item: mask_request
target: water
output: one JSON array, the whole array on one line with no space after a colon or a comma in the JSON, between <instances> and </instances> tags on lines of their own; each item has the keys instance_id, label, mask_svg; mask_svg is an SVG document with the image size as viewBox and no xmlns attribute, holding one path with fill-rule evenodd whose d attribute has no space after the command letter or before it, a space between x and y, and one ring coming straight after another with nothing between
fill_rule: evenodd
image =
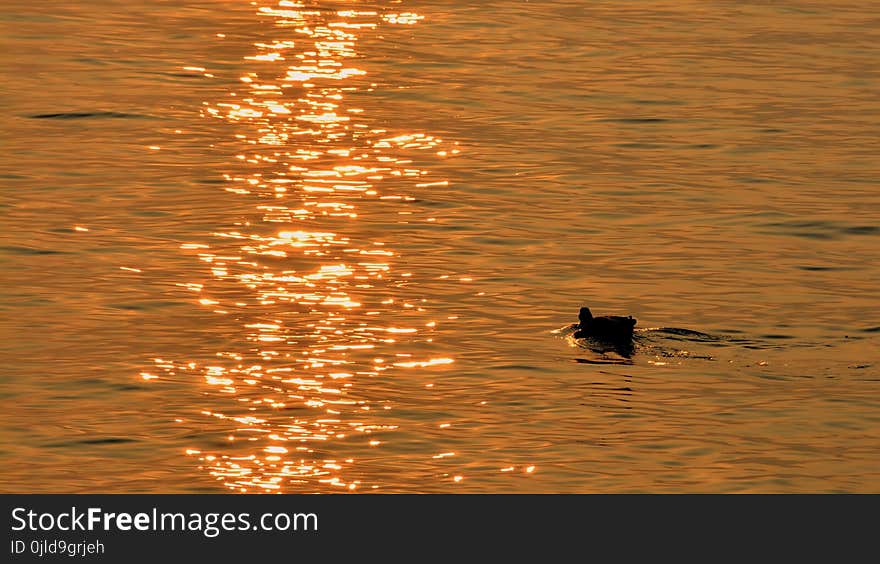
<instances>
[{"instance_id":1,"label":"water","mask_svg":"<svg viewBox=\"0 0 880 564\"><path fill-rule=\"evenodd\" d=\"M3 4L2 225L2 415L0 490L35 492L717 492L878 491L880 487L880 325L875 281L880 279L880 204L877 187L879 25L862 3L612 2L280 2L13 2ZM640 330L632 357L593 350L558 333L584 304L598 314L633 314Z\"/></svg>"}]
</instances>

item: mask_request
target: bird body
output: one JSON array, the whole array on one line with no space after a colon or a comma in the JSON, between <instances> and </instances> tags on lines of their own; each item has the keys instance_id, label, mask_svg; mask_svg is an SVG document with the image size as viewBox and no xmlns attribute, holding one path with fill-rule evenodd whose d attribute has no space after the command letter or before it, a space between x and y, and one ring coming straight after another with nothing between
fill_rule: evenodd
<instances>
[{"instance_id":1,"label":"bird body","mask_svg":"<svg viewBox=\"0 0 880 564\"><path fill-rule=\"evenodd\" d=\"M634 327L637 321L632 316L604 316L594 317L588 307L581 307L579 314L579 322L573 335L574 338L588 338L602 341L619 342L628 342L632 340Z\"/></svg>"}]
</instances>

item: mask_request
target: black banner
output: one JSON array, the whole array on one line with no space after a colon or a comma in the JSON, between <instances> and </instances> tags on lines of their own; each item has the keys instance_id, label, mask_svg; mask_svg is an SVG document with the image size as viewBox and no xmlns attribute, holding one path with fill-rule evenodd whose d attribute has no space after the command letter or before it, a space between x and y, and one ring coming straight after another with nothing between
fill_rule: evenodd
<instances>
[{"instance_id":1,"label":"black banner","mask_svg":"<svg viewBox=\"0 0 880 564\"><path fill-rule=\"evenodd\" d=\"M362 557L367 561L393 556L418 561L446 556L469 562L469 551L476 549L518 561L527 554L544 556L539 561L604 559L608 556L693 554L712 558L734 554L746 556L775 550L789 557L800 551L815 556L824 551L836 560L850 556L865 556L876 532L877 496L560 495L323 495L3 495L7 540L4 548L9 562L84 559L107 562L180 561L195 554L200 562L241 562L281 556L290 563L310 556L332 561L344 557Z\"/></svg>"}]
</instances>

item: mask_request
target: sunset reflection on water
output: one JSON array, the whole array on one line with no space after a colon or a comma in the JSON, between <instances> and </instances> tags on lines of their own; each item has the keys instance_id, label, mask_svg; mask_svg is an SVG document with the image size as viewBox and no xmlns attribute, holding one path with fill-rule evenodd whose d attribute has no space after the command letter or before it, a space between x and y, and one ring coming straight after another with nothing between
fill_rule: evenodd
<instances>
[{"instance_id":1,"label":"sunset reflection on water","mask_svg":"<svg viewBox=\"0 0 880 564\"><path fill-rule=\"evenodd\" d=\"M249 348L219 351L211 366L156 360L168 376L201 375L209 407L199 415L215 420L225 437L218 445L194 446L186 452L229 489L244 492L379 489L381 479L364 480L357 468L358 459L393 439L398 425L388 424L382 414L396 406L371 387L375 380L406 377L395 373L410 370L441 370L454 360L431 336L438 321L410 288L416 279L387 239L364 240L347 235L348 227L376 201L397 205L395 222L428 223L437 220L407 205L418 191L448 184L413 163L412 152L433 152L438 158L458 153L456 146L424 132L391 131L372 125L368 116L347 100L352 93L373 89L366 71L358 68L358 35L384 25L410 25L421 19L417 14L351 10L331 11L282 0L277 7L258 7L259 14L274 18L274 40L255 43L255 52L246 57L252 70L240 77L242 86L223 99L204 103L203 118L223 120L245 150L234 156L225 190L241 197L255 198L255 218L216 232L211 245L190 243L180 246L210 269L210 275L185 284L203 306L239 321Z\"/></svg>"},{"instance_id":2,"label":"sunset reflection on water","mask_svg":"<svg viewBox=\"0 0 880 564\"><path fill-rule=\"evenodd\" d=\"M597 492L872 492L878 490L880 366L876 281L880 276L876 191L877 99L877 27L869 9L848 0L753 4L638 3L496 0L477 2L396 1L30 2L11 0L1 9L9 74L4 91L0 268L0 350L7 361L2 386L7 412L0 438L0 490L7 492L265 492L574 493ZM584 305L599 313L638 318L634 347L613 350L574 340L567 329Z\"/></svg>"}]
</instances>

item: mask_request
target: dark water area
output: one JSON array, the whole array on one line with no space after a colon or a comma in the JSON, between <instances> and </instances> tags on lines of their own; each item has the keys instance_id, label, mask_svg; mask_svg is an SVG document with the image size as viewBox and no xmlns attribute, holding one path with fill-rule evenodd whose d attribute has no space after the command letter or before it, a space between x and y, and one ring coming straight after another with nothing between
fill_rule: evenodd
<instances>
[{"instance_id":1,"label":"dark water area","mask_svg":"<svg viewBox=\"0 0 880 564\"><path fill-rule=\"evenodd\" d=\"M878 152L880 107L880 15L857 2L464 2L413 0L402 2L10 1L0 7L2 149L0 153L0 390L4 404L0 434L0 492L880 492L880 204ZM638 318L632 351L598 350L566 332L583 304L600 313Z\"/></svg>"}]
</instances>

